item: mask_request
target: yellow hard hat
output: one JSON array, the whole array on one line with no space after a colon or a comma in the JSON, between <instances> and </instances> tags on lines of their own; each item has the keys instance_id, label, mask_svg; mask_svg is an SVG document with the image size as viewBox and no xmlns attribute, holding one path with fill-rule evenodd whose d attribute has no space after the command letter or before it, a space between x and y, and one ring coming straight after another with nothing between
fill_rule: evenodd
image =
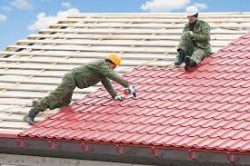
<instances>
[{"instance_id":1,"label":"yellow hard hat","mask_svg":"<svg viewBox=\"0 0 250 166\"><path fill-rule=\"evenodd\" d=\"M121 64L121 57L115 54L111 54L106 58L115 64L117 66Z\"/></svg>"}]
</instances>

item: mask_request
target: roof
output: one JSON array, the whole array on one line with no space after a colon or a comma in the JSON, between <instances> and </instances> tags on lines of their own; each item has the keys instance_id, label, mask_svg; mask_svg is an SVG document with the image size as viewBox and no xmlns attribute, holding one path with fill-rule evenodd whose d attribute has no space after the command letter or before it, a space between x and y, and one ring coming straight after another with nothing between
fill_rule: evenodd
<instances>
[{"instance_id":1,"label":"roof","mask_svg":"<svg viewBox=\"0 0 250 166\"><path fill-rule=\"evenodd\" d=\"M149 14L137 14L133 13L129 14L102 14L98 13L94 14L89 14L85 13L66 18L35 34L29 35L27 39L19 40L15 44L8 46L5 50L0 52L0 91L0 133L11 133L16 134L30 127L22 121L23 116L28 112L33 99L46 96L51 90L55 89L64 74L72 68L91 61L105 57L110 52L115 52L121 54L123 58L123 65L117 70L121 73L127 72L136 67L142 65L157 66L165 66L172 65L176 54L176 47L183 27L186 22L185 14L179 13ZM250 13L204 13L200 15L201 19L208 21L211 26L211 41L214 52L224 47L230 42L236 39L246 33L250 30ZM76 89L73 97L73 101L77 101L87 94L96 90L101 85L81 90ZM57 111L48 111L38 115L37 121L41 120Z\"/></svg>"},{"instance_id":2,"label":"roof","mask_svg":"<svg viewBox=\"0 0 250 166\"><path fill-rule=\"evenodd\" d=\"M240 159L239 164L249 165L249 102L248 98L249 92L248 82L249 38L250 34L243 36L249 29L249 13L215 13L213 14L203 14L202 17L212 25L212 39L213 51L220 50L204 61L198 69L191 73L185 73L182 68L175 68L171 66L176 55L175 51L185 20L184 15L178 14L88 14L72 16L53 25L37 34L29 36L28 40L22 40L2 51L0 83L2 90L0 94L1 113L0 118L0 152L58 157L63 157L151 164L173 163L169 158L180 161L183 165L203 164L210 165L212 160L216 166ZM31 128L26 123L22 122L22 117L28 111L32 99L44 96L58 84L63 74L75 66L97 59L106 57L108 52L116 52L121 54L124 60L124 66L119 69L125 78L131 81L138 88L138 95L136 99L130 96L123 102L113 101L99 84L93 88L76 91L72 105L59 111L47 111L39 116L37 120L42 120ZM124 151L122 146L131 147L126 151L126 155L119 155ZM94 147L94 152L88 152L88 143ZM153 155L159 158L148 158L148 149ZM196 161L196 151L202 156ZM119 85L115 84L118 92L122 93ZM187 155L192 161L186 161ZM115 147L106 146L102 144L107 144ZM200 151L207 151L203 155Z\"/></svg>"},{"instance_id":3,"label":"roof","mask_svg":"<svg viewBox=\"0 0 250 166\"><path fill-rule=\"evenodd\" d=\"M135 98L129 96L125 101L121 102L112 100L103 88L95 92L88 95L84 98L63 109L57 113L36 124L30 129L21 133L20 136L36 139L60 139L102 143L123 144L137 146L158 146L167 148L171 147L180 148L189 148L231 152L235 152L250 153L250 113L249 109L250 97L250 86L249 82L250 74L250 32L248 34L240 38L202 62L202 63L194 72L184 72L183 68L163 67L150 67L146 66L137 68L122 76L138 88L138 96ZM117 92L122 88L116 85Z\"/></svg>"}]
</instances>

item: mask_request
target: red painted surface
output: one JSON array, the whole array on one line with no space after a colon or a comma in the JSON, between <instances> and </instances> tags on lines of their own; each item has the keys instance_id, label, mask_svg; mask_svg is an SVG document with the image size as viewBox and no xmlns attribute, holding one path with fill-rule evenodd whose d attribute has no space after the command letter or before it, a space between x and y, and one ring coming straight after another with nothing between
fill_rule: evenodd
<instances>
[{"instance_id":1,"label":"red painted surface","mask_svg":"<svg viewBox=\"0 0 250 166\"><path fill-rule=\"evenodd\" d=\"M204 61L198 69L191 73L187 73L181 68L166 67L162 68L158 67L144 67L138 68L123 76L136 86L138 93L137 98L127 97L125 101L113 101L108 94L103 88L66 108L42 121L38 123L28 130L18 135L20 136L41 139L45 138L87 141L98 143L105 143L153 146L184 148L194 148L208 150L250 152L250 33L249 33ZM116 84L115 87L122 95L122 88Z\"/></svg>"}]
</instances>

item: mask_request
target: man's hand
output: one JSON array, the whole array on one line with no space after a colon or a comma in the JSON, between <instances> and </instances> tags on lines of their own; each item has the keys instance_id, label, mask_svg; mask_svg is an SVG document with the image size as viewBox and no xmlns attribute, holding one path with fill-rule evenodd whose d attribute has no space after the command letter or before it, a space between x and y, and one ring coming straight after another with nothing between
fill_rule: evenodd
<instances>
[{"instance_id":1,"label":"man's hand","mask_svg":"<svg viewBox=\"0 0 250 166\"><path fill-rule=\"evenodd\" d=\"M119 101L123 101L125 99L123 98L125 97L119 95L115 96L114 100Z\"/></svg>"},{"instance_id":2,"label":"man's hand","mask_svg":"<svg viewBox=\"0 0 250 166\"><path fill-rule=\"evenodd\" d=\"M193 36L193 31L189 31L188 33L192 39Z\"/></svg>"},{"instance_id":3,"label":"man's hand","mask_svg":"<svg viewBox=\"0 0 250 166\"><path fill-rule=\"evenodd\" d=\"M125 89L124 93L127 94L133 94L134 97L136 97L136 91L135 87L130 85L129 87Z\"/></svg>"}]
</instances>

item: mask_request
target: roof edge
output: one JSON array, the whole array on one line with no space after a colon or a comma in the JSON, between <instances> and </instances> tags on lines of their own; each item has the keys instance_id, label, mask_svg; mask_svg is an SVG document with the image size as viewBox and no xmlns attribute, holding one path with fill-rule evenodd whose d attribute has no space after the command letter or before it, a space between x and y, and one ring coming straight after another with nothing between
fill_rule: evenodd
<instances>
[{"instance_id":1,"label":"roof edge","mask_svg":"<svg viewBox=\"0 0 250 166\"><path fill-rule=\"evenodd\" d=\"M123 142L118 143L112 142L98 142L94 141L78 140L59 139L55 138L43 138L29 137L17 135L17 137L13 136L13 138L20 139L24 141L30 141L28 140L39 141L47 141L47 142L51 141L56 143L57 142L76 143L80 143L96 145L100 144L101 145L109 145L123 147L131 147L144 148L160 150L168 149L180 151L189 151L202 152L221 153L226 153L242 155L250 155L250 151L244 151L226 150L227 149L220 150L212 148L206 148L186 147L180 147L174 146L168 145L170 146L156 145L137 144L121 143Z\"/></svg>"},{"instance_id":2,"label":"roof edge","mask_svg":"<svg viewBox=\"0 0 250 166\"><path fill-rule=\"evenodd\" d=\"M223 163L223 164L234 163L241 164L247 166L250 162L250 155L244 154L238 154L226 152L222 153L205 152L201 152L190 149L183 150L173 149L158 149L158 147L153 147L149 148L147 147L127 146L111 144L93 144L85 142L71 142L63 140L56 142L50 139L39 140L33 139L23 139L19 137L18 139L10 138L0 138L0 153L20 154L37 156L58 157L63 158L82 159L104 161L121 162L125 163L148 164L157 164L174 163L177 161L189 165L196 163L204 164L214 162L219 165Z\"/></svg>"}]
</instances>

